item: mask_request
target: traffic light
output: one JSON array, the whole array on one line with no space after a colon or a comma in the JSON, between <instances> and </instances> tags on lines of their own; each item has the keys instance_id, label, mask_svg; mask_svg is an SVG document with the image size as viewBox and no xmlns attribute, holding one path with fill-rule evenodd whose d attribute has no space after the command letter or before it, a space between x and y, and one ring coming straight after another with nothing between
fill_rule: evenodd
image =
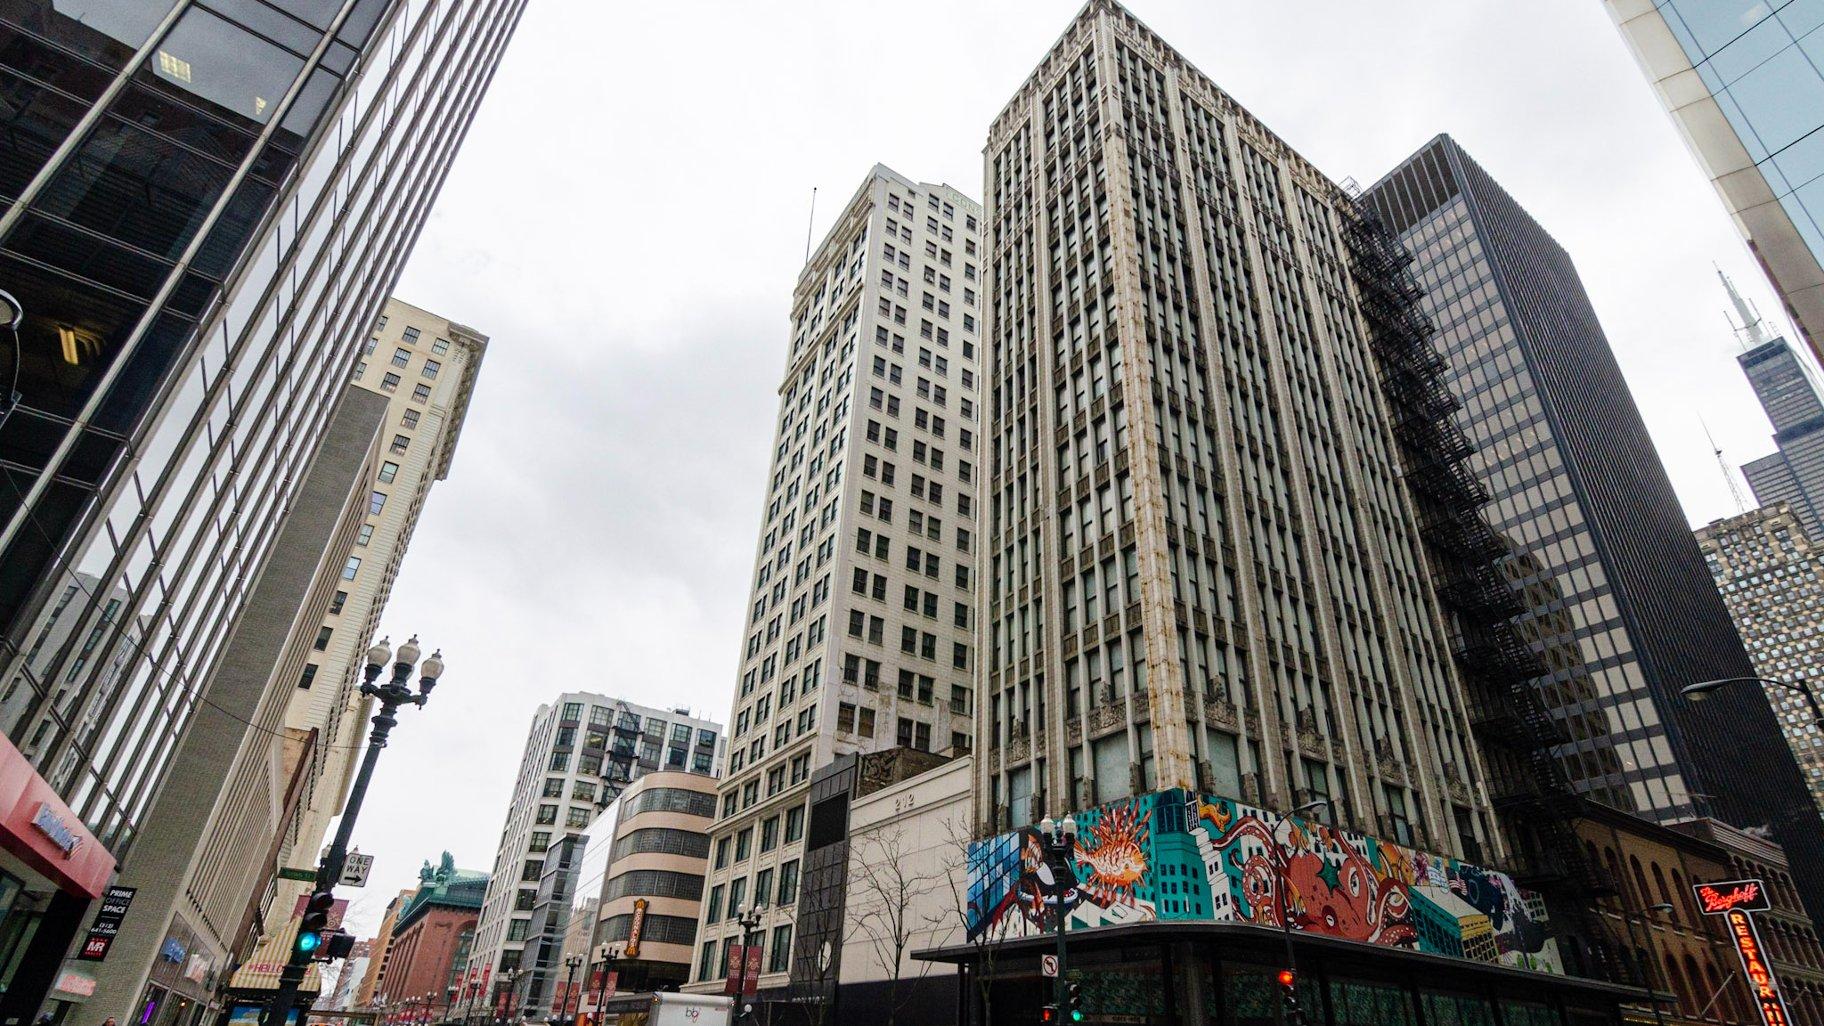
<instances>
[{"instance_id":1,"label":"traffic light","mask_svg":"<svg viewBox=\"0 0 1824 1026\"><path fill-rule=\"evenodd\" d=\"M351 954L356 942L354 935L340 929L327 933L323 946L319 957L326 961L346 958Z\"/></svg>"},{"instance_id":2,"label":"traffic light","mask_svg":"<svg viewBox=\"0 0 1824 1026\"><path fill-rule=\"evenodd\" d=\"M1297 996L1297 975L1293 969L1288 968L1278 971L1277 980L1282 992L1286 1022L1294 1024L1303 1024L1303 1019Z\"/></svg>"},{"instance_id":3,"label":"traffic light","mask_svg":"<svg viewBox=\"0 0 1824 1026\"><path fill-rule=\"evenodd\" d=\"M1058 1022L1058 1007L1055 1005L1045 1005L1041 1007L1039 1020L1041 1024L1054 1024Z\"/></svg>"},{"instance_id":4,"label":"traffic light","mask_svg":"<svg viewBox=\"0 0 1824 1026\"><path fill-rule=\"evenodd\" d=\"M334 898L330 889L315 891L309 896L301 919L295 949L300 953L315 957L318 950L323 945Z\"/></svg>"},{"instance_id":5,"label":"traffic light","mask_svg":"<svg viewBox=\"0 0 1824 1026\"><path fill-rule=\"evenodd\" d=\"M1065 1006L1066 1016L1070 1022L1084 1022L1085 1015L1082 1006L1081 984L1076 982L1068 982L1067 987L1067 998Z\"/></svg>"}]
</instances>

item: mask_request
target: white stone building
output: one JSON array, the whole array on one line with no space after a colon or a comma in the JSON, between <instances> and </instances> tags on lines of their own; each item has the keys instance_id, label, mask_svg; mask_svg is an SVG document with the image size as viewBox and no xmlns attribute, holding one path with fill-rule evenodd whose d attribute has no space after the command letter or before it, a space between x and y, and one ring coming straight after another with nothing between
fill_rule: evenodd
<instances>
[{"instance_id":1,"label":"white stone building","mask_svg":"<svg viewBox=\"0 0 1824 1026\"><path fill-rule=\"evenodd\" d=\"M813 771L838 755L900 746L945 754L966 751L972 743L973 597L982 408L977 375L981 303L980 205L949 186L917 183L877 164L837 218L797 280L772 461L731 722L729 767L722 788L692 988L718 988L737 908L766 905L762 988L786 983L806 814L806 791Z\"/></svg>"}]
</instances>

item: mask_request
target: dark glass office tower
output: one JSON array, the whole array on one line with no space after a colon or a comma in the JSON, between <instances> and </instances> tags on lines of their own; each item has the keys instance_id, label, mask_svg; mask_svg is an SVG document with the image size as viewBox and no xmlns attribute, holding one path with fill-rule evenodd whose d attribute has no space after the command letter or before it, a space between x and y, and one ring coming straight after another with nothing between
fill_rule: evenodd
<instances>
[{"instance_id":1,"label":"dark glass office tower","mask_svg":"<svg viewBox=\"0 0 1824 1026\"><path fill-rule=\"evenodd\" d=\"M1742 469L1760 505L1770 507L1782 501L1789 504L1809 539L1824 539L1824 398L1801 358L1783 336L1775 336L1725 277L1724 283L1741 320L1745 351L1737 358L1773 428L1776 451L1744 464Z\"/></svg>"},{"instance_id":2,"label":"dark glass office tower","mask_svg":"<svg viewBox=\"0 0 1824 1026\"><path fill-rule=\"evenodd\" d=\"M162 787L220 785L167 772L187 733L244 729L200 702L249 606L343 393L358 351L414 242L525 2L518 0L0 0L0 287L18 298L25 312L16 337L0 328L0 688L0 728L107 850L127 856ZM53 617L59 642L27 657Z\"/></svg>"},{"instance_id":3,"label":"dark glass office tower","mask_svg":"<svg viewBox=\"0 0 1824 1026\"><path fill-rule=\"evenodd\" d=\"M1685 683L1753 672L1568 254L1448 136L1439 136L1374 186L1367 198L1411 251L1448 368L1447 382L1464 403L1457 420L1476 448L1470 463L1492 498L1486 515L1514 552L1506 574L1529 608L1519 622L1550 673L1537 684L1569 736L1559 753L1576 787L1599 800L1666 822L1708 813L1741 825L1770 824L1795 860L1824 860L1824 832L1763 693L1753 688L1725 689L1700 706L1677 695ZM1817 881L1806 897L1814 913L1824 911L1824 881Z\"/></svg>"}]
</instances>

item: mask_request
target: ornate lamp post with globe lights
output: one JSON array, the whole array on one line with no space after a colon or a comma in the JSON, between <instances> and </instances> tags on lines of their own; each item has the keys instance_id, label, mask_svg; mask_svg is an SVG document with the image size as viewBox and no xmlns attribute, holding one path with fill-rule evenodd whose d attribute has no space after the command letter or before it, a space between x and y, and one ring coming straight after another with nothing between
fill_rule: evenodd
<instances>
[{"instance_id":1,"label":"ornate lamp post with globe lights","mask_svg":"<svg viewBox=\"0 0 1824 1026\"><path fill-rule=\"evenodd\" d=\"M418 665L422 650L415 635L394 654L385 637L366 652L365 678L360 693L377 699L380 707L372 719L367 749L342 812L335 837L318 865L315 888L307 901L298 936L264 1016L264 1026L284 1026L296 1002L307 966L321 957L317 952L326 942L328 912L333 903L333 889L343 873L352 834L381 750L385 748L401 705L423 706L446 668L439 650ZM392 677L384 684L375 683L391 659ZM420 674L416 694L408 684L415 666Z\"/></svg>"}]
</instances>

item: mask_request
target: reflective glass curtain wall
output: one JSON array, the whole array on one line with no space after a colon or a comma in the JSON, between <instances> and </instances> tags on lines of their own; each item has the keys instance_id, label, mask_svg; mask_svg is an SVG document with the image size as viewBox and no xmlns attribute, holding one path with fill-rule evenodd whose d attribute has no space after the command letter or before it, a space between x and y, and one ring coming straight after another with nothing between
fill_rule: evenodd
<instances>
[{"instance_id":1,"label":"reflective glass curtain wall","mask_svg":"<svg viewBox=\"0 0 1824 1026\"><path fill-rule=\"evenodd\" d=\"M1824 343L1824 0L1607 0L1609 11L1708 173L1757 257L1762 261L1800 332L1817 352Z\"/></svg>"},{"instance_id":2,"label":"reflective glass curtain wall","mask_svg":"<svg viewBox=\"0 0 1824 1026\"><path fill-rule=\"evenodd\" d=\"M276 534L372 319L397 278L525 0L0 0L0 200L0 285L22 300L19 403L0 424L0 667L7 731L107 844L124 850L182 731L210 709L197 699ZM57 615L82 617L55 654L23 659L71 584L77 599Z\"/></svg>"},{"instance_id":3,"label":"reflective glass curtain wall","mask_svg":"<svg viewBox=\"0 0 1824 1026\"><path fill-rule=\"evenodd\" d=\"M1512 546L1509 576L1522 595L1529 638L1553 673L1538 685L1572 738L1559 753L1578 788L1597 799L1663 822L1709 814L1741 826L1769 825L1794 858L1824 858L1824 831L1765 697L1754 688L1727 689L1699 707L1677 695L1685 683L1753 673L1752 665L1712 580L1569 255L1449 136L1439 136L1374 186L1367 195L1415 255L1414 272L1426 289L1453 391L1463 399L1462 426L1478 449L1471 462L1493 499L1487 518ZM1824 887L1813 887L1808 897L1824 910Z\"/></svg>"}]
</instances>

